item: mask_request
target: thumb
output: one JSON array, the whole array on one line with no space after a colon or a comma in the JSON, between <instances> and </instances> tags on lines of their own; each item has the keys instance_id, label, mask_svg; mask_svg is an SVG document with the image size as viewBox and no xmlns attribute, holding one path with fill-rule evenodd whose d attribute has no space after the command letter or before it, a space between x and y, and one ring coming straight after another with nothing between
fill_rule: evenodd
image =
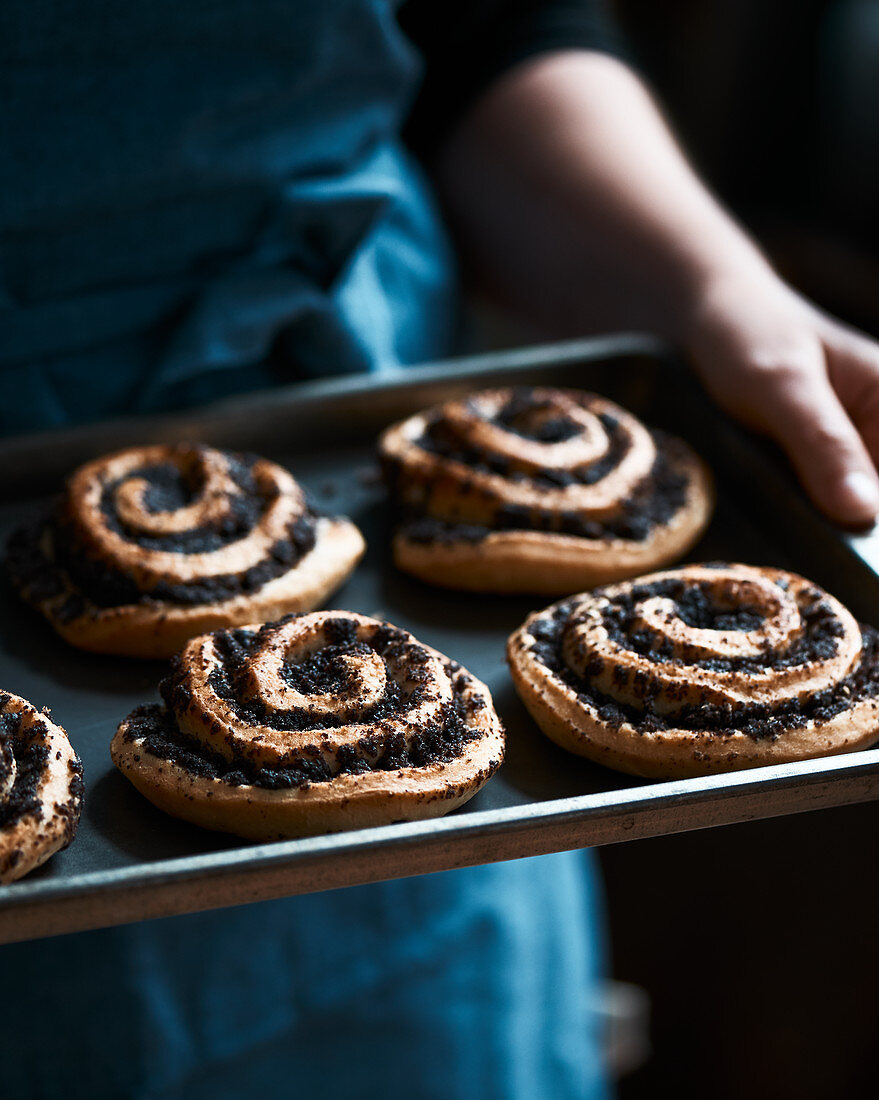
<instances>
[{"instance_id":1,"label":"thumb","mask_svg":"<svg viewBox=\"0 0 879 1100\"><path fill-rule=\"evenodd\" d=\"M879 477L862 439L839 400L824 371L779 373L764 390L764 409L761 418L765 427L784 448L811 498L831 518L844 525L862 527L871 524L879 513Z\"/></svg>"}]
</instances>

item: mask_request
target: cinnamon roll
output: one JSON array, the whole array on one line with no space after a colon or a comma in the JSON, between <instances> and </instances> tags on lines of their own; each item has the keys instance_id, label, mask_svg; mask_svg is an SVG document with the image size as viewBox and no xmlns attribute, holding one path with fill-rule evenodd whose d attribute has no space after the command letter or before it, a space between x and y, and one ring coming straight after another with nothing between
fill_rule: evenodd
<instances>
[{"instance_id":1,"label":"cinnamon roll","mask_svg":"<svg viewBox=\"0 0 879 1100\"><path fill-rule=\"evenodd\" d=\"M380 449L391 490L400 508L402 521L394 540L394 558L400 569L437 585L488 592L562 594L634 575L675 560L693 545L708 523L712 508L712 490L706 468L685 442L649 429L613 402L588 392L542 388L490 389L427 410L387 429L380 440Z\"/></svg>"},{"instance_id":2,"label":"cinnamon roll","mask_svg":"<svg viewBox=\"0 0 879 1100\"><path fill-rule=\"evenodd\" d=\"M165 704L139 707L121 724L110 748L115 764L144 796L165 812L204 827L256 840L271 840L443 815L469 799L501 765L505 737L487 688L463 668L393 625L350 612L326 611L281 619L276 623L217 632L192 639L173 663L171 675L159 686Z\"/></svg>"},{"instance_id":3,"label":"cinnamon roll","mask_svg":"<svg viewBox=\"0 0 879 1100\"><path fill-rule=\"evenodd\" d=\"M531 615L509 641L508 658L517 690L541 730L562 747L617 769L650 778L683 777L831 755L867 747L879 739L879 636L874 628L860 625L841 603L805 578L782 570L723 563L683 567L571 597Z\"/></svg>"},{"instance_id":4,"label":"cinnamon roll","mask_svg":"<svg viewBox=\"0 0 879 1100\"><path fill-rule=\"evenodd\" d=\"M51 513L13 535L7 551L11 578L25 599L41 611L68 642L86 650L142 657L170 657L190 638L205 631L268 619L315 607L349 575L364 552L363 536L349 520L318 515L309 507L301 487L285 469L265 459L215 450L204 445L135 447L86 464L74 473Z\"/></svg>"},{"instance_id":5,"label":"cinnamon roll","mask_svg":"<svg viewBox=\"0 0 879 1100\"><path fill-rule=\"evenodd\" d=\"M21 878L70 843L76 833L82 802L82 767L63 729L23 699L0 691L0 885Z\"/></svg>"}]
</instances>

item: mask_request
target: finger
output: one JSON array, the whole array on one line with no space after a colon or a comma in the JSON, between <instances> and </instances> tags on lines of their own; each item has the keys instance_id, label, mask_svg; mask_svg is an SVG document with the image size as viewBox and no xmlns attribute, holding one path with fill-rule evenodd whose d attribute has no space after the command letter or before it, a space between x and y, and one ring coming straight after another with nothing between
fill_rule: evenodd
<instances>
[{"instance_id":1,"label":"finger","mask_svg":"<svg viewBox=\"0 0 879 1100\"><path fill-rule=\"evenodd\" d=\"M764 388L764 422L772 434L783 446L807 491L817 505L835 521L851 526L865 526L873 522L879 512L879 476L862 438L833 389L828 376L822 371L792 371L776 373Z\"/></svg>"},{"instance_id":2,"label":"finger","mask_svg":"<svg viewBox=\"0 0 879 1100\"><path fill-rule=\"evenodd\" d=\"M879 464L879 345L864 336L844 332L838 333L826 341L828 366L831 384L858 430L875 466Z\"/></svg>"}]
</instances>

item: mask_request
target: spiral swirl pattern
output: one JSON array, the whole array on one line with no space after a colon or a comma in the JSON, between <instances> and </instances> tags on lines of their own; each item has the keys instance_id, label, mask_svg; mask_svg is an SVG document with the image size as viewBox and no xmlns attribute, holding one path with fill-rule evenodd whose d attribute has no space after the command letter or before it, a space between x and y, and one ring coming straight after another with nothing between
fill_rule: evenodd
<instances>
[{"instance_id":1,"label":"spiral swirl pattern","mask_svg":"<svg viewBox=\"0 0 879 1100\"><path fill-rule=\"evenodd\" d=\"M577 596L536 614L510 639L509 656L518 688L543 729L570 749L640 775L691 774L822 755L865 745L879 737L879 668L875 630L861 627L840 602L804 578L778 570L726 564L685 567Z\"/></svg>"},{"instance_id":2,"label":"spiral swirl pattern","mask_svg":"<svg viewBox=\"0 0 879 1100\"><path fill-rule=\"evenodd\" d=\"M75 834L81 810L83 784L81 763L71 747L64 730L26 701L8 693L0 692L0 884L11 882L23 876L70 843Z\"/></svg>"},{"instance_id":3,"label":"spiral swirl pattern","mask_svg":"<svg viewBox=\"0 0 879 1100\"><path fill-rule=\"evenodd\" d=\"M502 732L487 689L462 668L394 626L348 612L317 612L266 625L193 638L174 663L172 675L162 685L165 708L142 708L127 719L114 740L113 759L145 794L164 808L182 790L188 798L168 812L246 836L265 838L444 812L471 796L499 765L503 752ZM216 817L221 792L244 812Z\"/></svg>"},{"instance_id":4,"label":"spiral swirl pattern","mask_svg":"<svg viewBox=\"0 0 879 1100\"><path fill-rule=\"evenodd\" d=\"M318 517L309 509L302 489L285 469L264 459L214 450L203 445L137 447L92 462L76 470L51 517L13 537L9 554L13 578L27 599L41 608L65 636L84 647L130 652L122 633L152 633L160 638L149 655L168 656L198 630L311 607L351 569L364 548L358 532L346 521Z\"/></svg>"},{"instance_id":5,"label":"spiral swirl pattern","mask_svg":"<svg viewBox=\"0 0 879 1100\"><path fill-rule=\"evenodd\" d=\"M148 594L181 602L202 602L204 588L216 587L224 596L237 583L246 584L248 575L276 572L275 567L289 564L314 544L314 533L302 491L287 470L261 459L251 462L206 447L140 448L95 461L79 469L70 481L62 516L70 537L68 563L78 579L85 580L93 599L115 602L118 591L127 589L134 600ZM104 587L95 582L99 567L108 582Z\"/></svg>"},{"instance_id":6,"label":"spiral swirl pattern","mask_svg":"<svg viewBox=\"0 0 879 1100\"><path fill-rule=\"evenodd\" d=\"M477 583L468 584L465 564L450 581L440 576L438 583L481 588L505 572L504 558L518 561L523 576L506 587L543 591L571 591L571 579L590 584L630 575L641 568L658 565L683 551L700 533L710 514L710 491L706 474L696 455L682 442L649 430L628 412L604 398L581 391L537 388L488 390L435 408L391 427L380 440L389 482L404 516L396 547L399 565L419 574L442 571L451 546L464 553L472 572L474 557L492 558Z\"/></svg>"}]
</instances>

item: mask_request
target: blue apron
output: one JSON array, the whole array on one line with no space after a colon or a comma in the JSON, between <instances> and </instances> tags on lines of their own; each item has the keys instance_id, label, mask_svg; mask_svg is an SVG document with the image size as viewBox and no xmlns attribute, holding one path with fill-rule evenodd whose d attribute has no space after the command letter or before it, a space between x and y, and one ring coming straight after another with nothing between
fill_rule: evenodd
<instances>
[{"instance_id":1,"label":"blue apron","mask_svg":"<svg viewBox=\"0 0 879 1100\"><path fill-rule=\"evenodd\" d=\"M390 0L160 0L118 7L91 0L9 0L0 7L0 89L5 117L0 177L0 393L15 394L14 420L0 401L0 428L47 427L124 412L173 408L296 377L354 370L386 370L447 353L454 330L455 285L450 253L427 189L396 137L419 76L418 61L397 27ZM593 1009L600 958L597 885L587 853L568 853L0 948L0 996L8 1014L0 1035L3 1097L237 1098L266 1092L299 1096L591 1099L605 1095Z\"/></svg>"},{"instance_id":2,"label":"blue apron","mask_svg":"<svg viewBox=\"0 0 879 1100\"><path fill-rule=\"evenodd\" d=\"M161 0L118 6L87 0L4 0L0 16L0 386L17 394L14 418L0 422L5 433L118 413L173 408L302 375L391 368L446 352L454 331L454 300L450 253L424 183L397 138L419 74L417 57L398 29L390 0Z\"/></svg>"}]
</instances>

